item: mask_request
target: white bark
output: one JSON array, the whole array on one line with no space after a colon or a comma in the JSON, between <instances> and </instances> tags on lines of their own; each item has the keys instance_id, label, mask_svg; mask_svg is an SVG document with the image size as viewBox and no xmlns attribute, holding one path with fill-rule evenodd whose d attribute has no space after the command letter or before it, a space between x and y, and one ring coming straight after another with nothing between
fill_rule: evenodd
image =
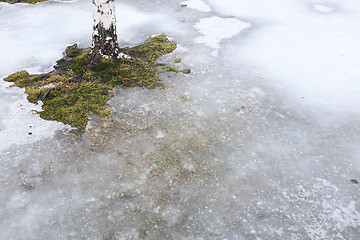
<instances>
[{"instance_id":1,"label":"white bark","mask_svg":"<svg viewBox=\"0 0 360 240\"><path fill-rule=\"evenodd\" d=\"M94 12L94 18L92 44L92 49L89 55L88 61L90 65L98 63L102 58L111 58L115 59L126 58L132 58L124 53L121 53L118 44L116 29L115 1L116 0L93 0Z\"/></svg>"},{"instance_id":2,"label":"white bark","mask_svg":"<svg viewBox=\"0 0 360 240\"><path fill-rule=\"evenodd\" d=\"M98 24L102 24L102 25L105 29L109 30L111 26L116 26L115 5L115 1L113 0L93 0L94 12L94 26L95 28Z\"/></svg>"},{"instance_id":3,"label":"white bark","mask_svg":"<svg viewBox=\"0 0 360 240\"><path fill-rule=\"evenodd\" d=\"M117 58L119 54L119 50L116 31L115 1L113 0L93 0L94 12L93 38L92 47L92 52L94 52L102 57L106 57Z\"/></svg>"}]
</instances>

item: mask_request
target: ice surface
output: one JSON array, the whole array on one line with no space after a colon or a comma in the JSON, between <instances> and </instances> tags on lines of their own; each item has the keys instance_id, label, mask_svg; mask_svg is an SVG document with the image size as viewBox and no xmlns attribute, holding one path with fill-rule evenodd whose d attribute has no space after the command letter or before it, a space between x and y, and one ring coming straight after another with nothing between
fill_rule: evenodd
<instances>
[{"instance_id":1,"label":"ice surface","mask_svg":"<svg viewBox=\"0 0 360 240\"><path fill-rule=\"evenodd\" d=\"M125 0L117 2L118 35L120 44L131 46L154 34L166 33L179 43L178 50L160 59L179 68L191 68L191 74L163 74L167 88L163 90L119 89L109 103L113 118L108 120L92 116L89 128L82 136L67 130L63 124L44 121L30 111L40 107L26 102L23 90L8 88L5 82L0 83L0 239L307 239L360 239L360 185L351 183L351 179L360 179L360 98L359 45L360 31L358 27L360 8L357 1L269 0L213 0L203 1L212 8L211 12L192 11L180 6L180 1ZM0 3L0 52L0 77L24 68L32 72L42 72L50 68L56 59L60 58L65 46L76 42L85 47L91 45L92 7L89 1L51 2L33 5ZM324 13L316 5L331 7L332 11ZM214 23L213 30L204 30ZM251 26L241 31L248 22Z\"/></svg>"}]
</instances>

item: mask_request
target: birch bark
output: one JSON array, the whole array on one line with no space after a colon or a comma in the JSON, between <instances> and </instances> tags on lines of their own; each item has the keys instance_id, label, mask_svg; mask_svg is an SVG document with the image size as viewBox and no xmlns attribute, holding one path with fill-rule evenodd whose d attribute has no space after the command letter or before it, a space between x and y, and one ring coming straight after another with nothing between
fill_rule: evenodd
<instances>
[{"instance_id":1,"label":"birch bark","mask_svg":"<svg viewBox=\"0 0 360 240\"><path fill-rule=\"evenodd\" d=\"M90 64L95 64L100 61L101 58L111 58L116 59L122 57L119 49L116 31L115 0L93 0L94 12L93 37L92 35L92 48L89 57Z\"/></svg>"}]
</instances>

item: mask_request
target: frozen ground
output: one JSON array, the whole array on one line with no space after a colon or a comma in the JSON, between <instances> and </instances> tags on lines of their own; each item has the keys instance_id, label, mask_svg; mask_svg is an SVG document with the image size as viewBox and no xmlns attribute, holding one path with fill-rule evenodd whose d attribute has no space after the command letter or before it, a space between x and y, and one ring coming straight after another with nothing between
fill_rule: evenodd
<instances>
[{"instance_id":1,"label":"frozen ground","mask_svg":"<svg viewBox=\"0 0 360 240\"><path fill-rule=\"evenodd\" d=\"M356 0L340 1L304 0L207 0L173 1L117 0L118 33L122 45L135 45L153 34L165 33L180 44L177 51L162 60L171 63L181 57L181 63L175 65L193 69L190 75L165 75L166 90L118 89L116 96L109 103L114 118L107 121L94 116L86 133L80 137L63 124L41 120L32 110L40 107L28 103L22 89L8 89L8 83L0 81L0 239L287 239L360 239L360 196L359 185L351 183L352 179L360 180L360 58L358 52L360 48L360 6ZM67 45L76 42L85 47L89 46L91 39L92 9L90 0L73 2L50 2L33 5L0 3L0 78L21 69L37 72L48 71Z\"/></svg>"}]
</instances>

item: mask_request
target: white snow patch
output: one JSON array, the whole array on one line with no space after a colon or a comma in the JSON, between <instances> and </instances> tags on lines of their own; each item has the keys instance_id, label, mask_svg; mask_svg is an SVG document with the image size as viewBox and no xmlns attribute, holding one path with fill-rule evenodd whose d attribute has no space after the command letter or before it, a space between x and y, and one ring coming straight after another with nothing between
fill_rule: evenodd
<instances>
[{"instance_id":1,"label":"white snow patch","mask_svg":"<svg viewBox=\"0 0 360 240\"><path fill-rule=\"evenodd\" d=\"M193 163L191 162L186 162L184 163L183 164L183 168L190 171L194 171L195 169L195 167Z\"/></svg>"},{"instance_id":2,"label":"white snow patch","mask_svg":"<svg viewBox=\"0 0 360 240\"><path fill-rule=\"evenodd\" d=\"M216 49L212 53L212 55L217 56L217 53L220 47L220 42L224 39L228 39L233 37L240 33L245 29L251 26L249 23L238 20L234 18L224 18L213 16L214 17L200 19L194 26L203 36L199 36L194 39L194 42L201 44L202 43L206 45L211 48Z\"/></svg>"},{"instance_id":3,"label":"white snow patch","mask_svg":"<svg viewBox=\"0 0 360 240\"><path fill-rule=\"evenodd\" d=\"M157 35L160 33L174 31L174 28L180 31L180 29L178 25L179 23L169 17L169 16L155 12L151 12L140 11L135 7L122 4L116 3L116 9L120 9L120 11L116 11L117 27L117 33L120 46L123 41L128 42L135 41L133 40L142 37L140 43L148 37L152 35ZM142 29L140 33L138 29Z\"/></svg>"},{"instance_id":4,"label":"white snow patch","mask_svg":"<svg viewBox=\"0 0 360 240\"><path fill-rule=\"evenodd\" d=\"M203 12L211 12L211 10L210 6L206 4L203 0L189 0L181 3L182 5L186 5L187 8L189 8L197 10Z\"/></svg>"},{"instance_id":5,"label":"white snow patch","mask_svg":"<svg viewBox=\"0 0 360 240\"><path fill-rule=\"evenodd\" d=\"M123 53L119 53L117 58L120 59L122 58L131 59L131 56L128 55Z\"/></svg>"},{"instance_id":6,"label":"white snow patch","mask_svg":"<svg viewBox=\"0 0 360 240\"><path fill-rule=\"evenodd\" d=\"M314 10L315 10L319 12L326 13L333 12L334 10L334 9L328 6L317 4L315 5L314 6Z\"/></svg>"},{"instance_id":7,"label":"white snow patch","mask_svg":"<svg viewBox=\"0 0 360 240\"><path fill-rule=\"evenodd\" d=\"M156 138L158 139L166 137L165 136L165 134L161 131L159 130L157 133Z\"/></svg>"},{"instance_id":8,"label":"white snow patch","mask_svg":"<svg viewBox=\"0 0 360 240\"><path fill-rule=\"evenodd\" d=\"M355 103L360 101L360 84L358 80L360 75L360 69L358 68L359 58L357 51L360 47L358 22L357 18L360 7L357 1L336 2L338 8L344 10L336 14L314 14L310 12L308 4L301 1L280 0L275 3L264 0L242 1L238 2L230 0L209 0L214 9L223 14L234 16L242 19L247 18L254 19L262 31L254 31L251 39L231 48L231 52L235 58L257 68L260 74L282 86L293 99L288 103L301 101L302 105L336 113L340 111L347 116L360 113L360 106ZM331 7L335 10L334 6L330 4L317 4L322 6ZM330 10L330 9L322 7L317 10ZM313 10L314 4L309 7Z\"/></svg>"}]
</instances>

